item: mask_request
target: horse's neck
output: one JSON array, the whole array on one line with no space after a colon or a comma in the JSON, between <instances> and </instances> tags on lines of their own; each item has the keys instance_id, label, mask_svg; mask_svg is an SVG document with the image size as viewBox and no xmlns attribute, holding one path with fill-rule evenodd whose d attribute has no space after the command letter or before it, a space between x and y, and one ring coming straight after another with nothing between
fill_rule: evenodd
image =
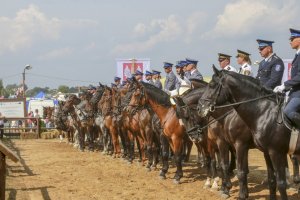
<instances>
[{"instance_id":1,"label":"horse's neck","mask_svg":"<svg viewBox=\"0 0 300 200\"><path fill-rule=\"evenodd\" d=\"M274 101L267 98L263 98L252 102L244 103L243 103L237 106L234 106L234 108L238 114L247 125L250 129L255 130L259 128L258 124L261 120L262 122L266 116L265 114L267 113L272 115L273 114L272 110L277 109L277 103ZM231 95L233 98L230 102L231 103L235 103L253 99L267 95L268 94L265 94L255 95L260 92L254 91L253 92L246 90L241 90L243 89L237 90L236 89L230 91ZM274 118L276 118L275 114L274 113Z\"/></svg>"},{"instance_id":2,"label":"horse's neck","mask_svg":"<svg viewBox=\"0 0 300 200\"><path fill-rule=\"evenodd\" d=\"M168 107L165 107L167 106L157 104L156 102L150 99L148 101L152 109L157 115L162 123L165 121L166 121L166 117L168 113L173 112L175 113L175 111L172 106Z\"/></svg>"}]
</instances>

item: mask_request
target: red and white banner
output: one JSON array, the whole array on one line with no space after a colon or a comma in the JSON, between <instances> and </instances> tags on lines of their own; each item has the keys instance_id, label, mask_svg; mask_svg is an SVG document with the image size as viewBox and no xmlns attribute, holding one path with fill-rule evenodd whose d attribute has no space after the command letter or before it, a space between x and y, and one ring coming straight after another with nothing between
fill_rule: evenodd
<instances>
[{"instance_id":1,"label":"red and white banner","mask_svg":"<svg viewBox=\"0 0 300 200\"><path fill-rule=\"evenodd\" d=\"M283 59L285 69L284 72L282 80L282 83L286 81L291 79L291 73L292 63L292 59Z\"/></svg>"},{"instance_id":2,"label":"red and white banner","mask_svg":"<svg viewBox=\"0 0 300 200\"><path fill-rule=\"evenodd\" d=\"M145 73L146 70L150 71L150 59L116 59L117 65L117 76L121 78L123 80L125 80L133 74L137 70L141 71L141 72Z\"/></svg>"}]
</instances>

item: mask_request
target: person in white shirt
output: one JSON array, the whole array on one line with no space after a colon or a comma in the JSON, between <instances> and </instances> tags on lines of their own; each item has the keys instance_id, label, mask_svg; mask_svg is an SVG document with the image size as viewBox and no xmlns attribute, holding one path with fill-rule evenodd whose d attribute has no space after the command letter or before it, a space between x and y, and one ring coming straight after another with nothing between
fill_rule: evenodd
<instances>
[{"instance_id":1,"label":"person in white shirt","mask_svg":"<svg viewBox=\"0 0 300 200\"><path fill-rule=\"evenodd\" d=\"M239 74L247 75L252 76L252 69L251 65L250 54L244 51L238 50L237 49L237 54L236 59L237 57L237 63L240 65Z\"/></svg>"},{"instance_id":2,"label":"person in white shirt","mask_svg":"<svg viewBox=\"0 0 300 200\"><path fill-rule=\"evenodd\" d=\"M230 66L230 60L231 56L223 53L219 53L218 56L219 56L218 58L219 64L222 69L230 71L237 72L237 71L234 67Z\"/></svg>"}]
</instances>

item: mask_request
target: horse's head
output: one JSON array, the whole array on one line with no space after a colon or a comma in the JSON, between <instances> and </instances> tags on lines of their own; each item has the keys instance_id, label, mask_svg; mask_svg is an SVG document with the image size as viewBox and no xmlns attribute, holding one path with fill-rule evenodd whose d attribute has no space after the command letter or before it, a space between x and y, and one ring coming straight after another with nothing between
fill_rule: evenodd
<instances>
[{"instance_id":1,"label":"horse's head","mask_svg":"<svg viewBox=\"0 0 300 200\"><path fill-rule=\"evenodd\" d=\"M226 79L224 76L224 71L222 71L218 70L215 66L213 66L214 74L212 77L212 79L207 86L205 91L201 98L199 99L198 104L197 111L198 109L198 114L202 117L208 116L209 112L214 112L216 104L217 105L221 105L228 101L228 97L226 88L224 85L225 81L226 83Z\"/></svg>"},{"instance_id":2,"label":"horse's head","mask_svg":"<svg viewBox=\"0 0 300 200\"><path fill-rule=\"evenodd\" d=\"M201 127L202 127L207 124L207 120L199 117L198 115L197 108L198 101L199 97L201 97L205 90L207 83L200 88L192 90L182 96L173 97L176 104L176 112L177 116L183 123L189 136L195 141L199 142L203 141L202 131Z\"/></svg>"},{"instance_id":3,"label":"horse's head","mask_svg":"<svg viewBox=\"0 0 300 200\"><path fill-rule=\"evenodd\" d=\"M72 110L74 105L78 105L81 101L82 100L75 95L73 94L71 95L70 95L64 104L62 108L62 111L68 113L66 112L70 112L71 108Z\"/></svg>"},{"instance_id":4,"label":"horse's head","mask_svg":"<svg viewBox=\"0 0 300 200\"><path fill-rule=\"evenodd\" d=\"M98 103L98 110L103 114L101 115L106 115L107 113L111 111L112 97L112 92L111 88L110 88L106 86L104 86L104 89L103 94L99 102Z\"/></svg>"},{"instance_id":5,"label":"horse's head","mask_svg":"<svg viewBox=\"0 0 300 200\"><path fill-rule=\"evenodd\" d=\"M145 89L143 85L134 79L133 78L133 82L131 83L128 91L125 98L125 103L126 101L127 105L125 108L126 111L130 113L135 109L138 107L143 106L146 104L146 100Z\"/></svg>"}]
</instances>

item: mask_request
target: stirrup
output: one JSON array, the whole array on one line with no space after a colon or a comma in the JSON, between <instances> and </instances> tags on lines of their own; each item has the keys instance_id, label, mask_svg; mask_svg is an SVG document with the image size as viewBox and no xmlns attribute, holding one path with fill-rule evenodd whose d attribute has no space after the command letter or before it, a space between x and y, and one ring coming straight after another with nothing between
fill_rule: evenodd
<instances>
[{"instance_id":1,"label":"stirrup","mask_svg":"<svg viewBox=\"0 0 300 200\"><path fill-rule=\"evenodd\" d=\"M294 154L296 148L299 135L299 129L298 129L294 127L293 126L291 133L291 135L289 143L289 149L288 154L292 155L293 154Z\"/></svg>"}]
</instances>

